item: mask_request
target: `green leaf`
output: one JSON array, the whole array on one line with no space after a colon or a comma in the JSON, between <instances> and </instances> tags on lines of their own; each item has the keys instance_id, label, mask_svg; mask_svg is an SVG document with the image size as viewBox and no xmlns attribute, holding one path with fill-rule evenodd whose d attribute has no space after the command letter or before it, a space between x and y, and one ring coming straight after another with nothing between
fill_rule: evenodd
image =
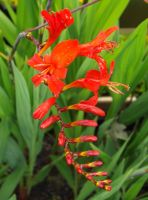
<instances>
[{"instance_id":1,"label":"green leaf","mask_svg":"<svg viewBox=\"0 0 148 200\"><path fill-rule=\"evenodd\" d=\"M10 129L8 123L8 121L6 120L2 120L0 124L0 163L2 162L5 155L4 154L6 151L7 144L9 135L10 133Z\"/></svg>"},{"instance_id":2,"label":"green leaf","mask_svg":"<svg viewBox=\"0 0 148 200\"><path fill-rule=\"evenodd\" d=\"M10 99L7 95L3 89L3 88L0 87L0 117L6 117L11 116L11 115L13 112L13 107L11 103Z\"/></svg>"},{"instance_id":3,"label":"green leaf","mask_svg":"<svg viewBox=\"0 0 148 200\"><path fill-rule=\"evenodd\" d=\"M18 4L17 9L17 25L20 31L22 31L26 29L28 29L36 25L37 25L38 21L38 15L39 17L37 2L33 0L30 0L29 3L25 0L21 0ZM21 13L27 13L27 18L25 14L24 15Z\"/></svg>"},{"instance_id":4,"label":"green leaf","mask_svg":"<svg viewBox=\"0 0 148 200\"><path fill-rule=\"evenodd\" d=\"M1 11L0 12L0 17L1 21L0 26L0 30L2 30L3 36L4 37L6 38L11 45L13 45L14 41L17 36L17 30L15 26L7 16Z\"/></svg>"},{"instance_id":5,"label":"green leaf","mask_svg":"<svg viewBox=\"0 0 148 200\"><path fill-rule=\"evenodd\" d=\"M2 1L8 12L14 24L15 22L16 24L16 14L13 9L9 1L10 0L2 0Z\"/></svg>"},{"instance_id":6,"label":"green leaf","mask_svg":"<svg viewBox=\"0 0 148 200\"><path fill-rule=\"evenodd\" d=\"M32 184L32 186L36 185L41 182L46 178L50 171L51 170L50 165L49 163L48 165L46 165L39 170L37 174L33 177Z\"/></svg>"},{"instance_id":7,"label":"green leaf","mask_svg":"<svg viewBox=\"0 0 148 200\"><path fill-rule=\"evenodd\" d=\"M3 86L5 90L9 96L10 97L12 97L13 92L12 89L13 91L12 86L12 82L11 81L9 72L8 67L2 59L0 57L0 71L2 79L3 85Z\"/></svg>"},{"instance_id":8,"label":"green leaf","mask_svg":"<svg viewBox=\"0 0 148 200\"><path fill-rule=\"evenodd\" d=\"M126 109L120 114L119 121L125 124L129 124L134 122L138 119L142 117L146 114L148 113L148 108L147 104L148 100L148 91L144 93L134 102Z\"/></svg>"},{"instance_id":9,"label":"green leaf","mask_svg":"<svg viewBox=\"0 0 148 200\"><path fill-rule=\"evenodd\" d=\"M138 129L134 135L134 137L131 144L130 143L127 150L127 154L131 153L132 151L135 152L135 149L138 148L138 147L147 137L148 124L148 120L146 120L142 125L140 130L138 132Z\"/></svg>"},{"instance_id":10,"label":"green leaf","mask_svg":"<svg viewBox=\"0 0 148 200\"><path fill-rule=\"evenodd\" d=\"M3 161L6 163L8 163L8 164L11 168L15 168L19 165L22 164L20 165L25 165L25 159L22 151L20 147L15 141L15 140L10 137L9 138L7 142L7 145L4 153L4 157Z\"/></svg>"},{"instance_id":11,"label":"green leaf","mask_svg":"<svg viewBox=\"0 0 148 200\"><path fill-rule=\"evenodd\" d=\"M132 185L125 194L124 198L127 200L135 200L136 198L136 197L142 188L144 184L148 179L148 175L146 175L141 177L137 180L137 181L132 184Z\"/></svg>"},{"instance_id":12,"label":"green leaf","mask_svg":"<svg viewBox=\"0 0 148 200\"><path fill-rule=\"evenodd\" d=\"M18 124L22 135L28 147L31 148L32 144L32 139L34 135L31 134L35 134L33 131L33 127L31 113L31 105L30 98L28 90L27 85L23 76L19 70L18 70L14 64L13 65L14 76L15 82L16 102L16 108Z\"/></svg>"},{"instance_id":13,"label":"green leaf","mask_svg":"<svg viewBox=\"0 0 148 200\"><path fill-rule=\"evenodd\" d=\"M90 182L87 181L83 186L79 193L78 198L77 196L77 200L86 200L89 195L93 192L96 187Z\"/></svg>"},{"instance_id":14,"label":"green leaf","mask_svg":"<svg viewBox=\"0 0 148 200\"><path fill-rule=\"evenodd\" d=\"M17 200L16 195L13 195L13 196L8 199L10 200Z\"/></svg>"},{"instance_id":15,"label":"green leaf","mask_svg":"<svg viewBox=\"0 0 148 200\"><path fill-rule=\"evenodd\" d=\"M26 166L22 165L21 165L17 167L11 174L6 177L5 181L1 187L0 191L0 195L1 199L6 200L10 199L9 198L12 194L16 187L20 181L24 173L25 169Z\"/></svg>"},{"instance_id":16,"label":"green leaf","mask_svg":"<svg viewBox=\"0 0 148 200\"><path fill-rule=\"evenodd\" d=\"M130 137L129 137L125 143L124 141L124 143L120 148L114 155L111 160L111 161L107 166L106 171L111 172L113 172L117 164L121 157L121 156L125 149L129 141Z\"/></svg>"},{"instance_id":17,"label":"green leaf","mask_svg":"<svg viewBox=\"0 0 148 200\"><path fill-rule=\"evenodd\" d=\"M83 38L84 36L89 40L96 36L98 33L98 32L102 30L110 27L118 22L119 18L129 2L129 0L120 0L122 1L114 0L102 0L95 4L96 5L91 6L85 10L86 14L86 20L83 27L85 30L82 35ZM93 18L93 22L92 24L92 20Z\"/></svg>"}]
</instances>

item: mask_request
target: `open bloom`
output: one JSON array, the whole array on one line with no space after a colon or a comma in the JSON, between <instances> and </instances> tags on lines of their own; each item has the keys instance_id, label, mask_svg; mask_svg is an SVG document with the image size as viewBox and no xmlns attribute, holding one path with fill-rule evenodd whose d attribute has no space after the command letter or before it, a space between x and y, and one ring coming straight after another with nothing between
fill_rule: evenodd
<instances>
[{"instance_id":1,"label":"open bloom","mask_svg":"<svg viewBox=\"0 0 148 200\"><path fill-rule=\"evenodd\" d=\"M106 86L112 91L115 93L119 94L123 94L124 93L117 88L119 86L123 86L127 91L129 88L129 86L121 83L109 81L110 78L113 72L114 66L114 62L111 63L110 68L110 72L108 73L106 65L106 62L100 60L102 67L103 70L102 71L94 70L89 70L86 74L85 78L82 78L75 81L69 84L65 85L63 89L64 91L71 88L85 88L91 91L96 94L97 91L99 90L100 86ZM100 59L99 56L98 58ZM94 96L93 98L95 98Z\"/></svg>"},{"instance_id":2,"label":"open bloom","mask_svg":"<svg viewBox=\"0 0 148 200\"><path fill-rule=\"evenodd\" d=\"M39 55L40 55L50 46L54 43L57 38L58 38L62 31L68 27L73 24L74 20L71 13L69 9L66 9L68 8L62 10L58 12L49 11L51 12L49 13L45 10L44 9L41 13L43 17L47 22L48 24L47 29L49 32L49 36L48 40L47 40L45 45L38 54Z\"/></svg>"},{"instance_id":3,"label":"open bloom","mask_svg":"<svg viewBox=\"0 0 148 200\"><path fill-rule=\"evenodd\" d=\"M56 96L58 96L63 88L64 86L64 82L63 84L62 80L65 79L67 72L67 68L76 57L78 53L78 41L76 40L68 40L60 43L54 48L51 54L52 55L46 55L42 58L37 54L34 55L28 62L29 65L40 72L39 74L35 75L32 79L33 83L37 86L43 82L43 83L47 84L49 88L53 93Z\"/></svg>"}]
</instances>

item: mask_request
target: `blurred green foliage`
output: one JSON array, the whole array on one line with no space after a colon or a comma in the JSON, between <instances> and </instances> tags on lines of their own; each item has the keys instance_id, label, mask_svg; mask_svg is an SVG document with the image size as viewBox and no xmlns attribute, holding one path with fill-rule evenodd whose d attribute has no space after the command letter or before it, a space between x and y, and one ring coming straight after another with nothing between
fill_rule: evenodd
<instances>
[{"instance_id":1,"label":"blurred green foliage","mask_svg":"<svg viewBox=\"0 0 148 200\"><path fill-rule=\"evenodd\" d=\"M113 81L125 83L130 85L131 89L123 96L116 95L111 93L113 100L109 107L109 111L106 118L98 130L89 127L84 129L78 128L73 132L68 134L77 135L91 133L97 133L100 139L95 145L91 144L90 148L95 149L99 149L101 152L100 158L106 163L99 170L109 171L113 184L113 188L111 192L102 191L97 189L89 182L82 179L74 173L72 169L67 166L61 155L57 155L55 149L59 127L57 126L52 127L44 133L50 134L53 139L54 143L52 148L49 152L50 162L37 171L34 170L37 163L37 158L42 149L43 145L44 134L39 129L38 123L32 119L32 113L35 107L50 95L47 89L43 87L35 88L32 84L30 78L35 72L26 65L29 57L33 55L35 48L33 44L25 39L22 39L15 54L12 66L9 65L6 58L10 53L17 36L20 32L37 25L42 22L40 15L40 11L46 7L46 0L19 0L15 10L11 5L9 0L1 0L0 3L6 8L5 12L0 10L0 187L0 200L16 200L14 192L16 187L27 189L28 196L33 186L44 180L54 165L66 180L69 186L73 191L76 200L84 200L88 199L95 200L118 200L122 199L127 200L143 200L147 198L147 194L144 186L148 178L146 172L148 169L148 154L147 150L148 144L148 111L147 107L148 97L148 70L147 42L146 38L147 34L147 20L143 21L128 37L123 37L120 32L113 35L112 38L120 44L113 54L107 53L103 53L109 64L112 59L116 62L115 70L112 79ZM94 38L99 31L114 25L119 24L119 19L130 0L103 0L98 3L74 14L75 22L69 30L64 31L59 40L64 40L70 38L78 38L80 42L84 42L89 41ZM83 76L88 69L97 68L96 64L92 60L80 58L70 65L67 82L71 82L77 78ZM88 91L76 91L78 90L61 95L61 105L70 105L71 103L81 99L85 99L90 95ZM67 0L61 1L56 0L52 2L52 9L56 11L66 7L73 9L81 5L79 0L71 1ZM81 119L85 116L79 111L77 115L66 114L64 117L65 121L71 121ZM126 97L136 95L137 99L136 103L131 101L129 105L126 104ZM135 92L136 88L140 83L143 87L143 92L139 93ZM37 30L33 34L37 39L44 30ZM76 148L85 148L85 145ZM47 36L44 33L44 40ZM123 131L123 124L126 129ZM54 108L50 111L54 113Z\"/></svg>"}]
</instances>

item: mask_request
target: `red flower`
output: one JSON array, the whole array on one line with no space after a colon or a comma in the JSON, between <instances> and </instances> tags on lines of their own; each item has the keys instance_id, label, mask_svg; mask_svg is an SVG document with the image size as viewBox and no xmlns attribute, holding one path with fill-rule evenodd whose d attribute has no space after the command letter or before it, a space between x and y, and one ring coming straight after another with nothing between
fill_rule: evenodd
<instances>
[{"instance_id":1,"label":"red flower","mask_svg":"<svg viewBox=\"0 0 148 200\"><path fill-rule=\"evenodd\" d=\"M68 165L71 165L72 164L74 160L73 159L72 153L68 151L67 151L65 155L66 161Z\"/></svg>"},{"instance_id":2,"label":"red flower","mask_svg":"<svg viewBox=\"0 0 148 200\"><path fill-rule=\"evenodd\" d=\"M81 136L76 138L72 138L68 139L68 142L73 143L87 142L96 142L97 141L97 137L92 135L84 135L86 136Z\"/></svg>"},{"instance_id":3,"label":"red flower","mask_svg":"<svg viewBox=\"0 0 148 200\"><path fill-rule=\"evenodd\" d=\"M51 116L45 120L41 123L40 128L43 129L48 127L59 120L61 118L58 116Z\"/></svg>"},{"instance_id":4,"label":"red flower","mask_svg":"<svg viewBox=\"0 0 148 200\"><path fill-rule=\"evenodd\" d=\"M44 9L41 13L45 20L47 21L48 25L47 30L48 28L49 33L49 37L45 45L38 54L39 55L40 55L53 43L54 43L57 38L58 38L62 31L68 27L73 24L74 20L70 11L71 10L65 9L62 10L58 12L51 12L49 13L45 10Z\"/></svg>"},{"instance_id":5,"label":"red flower","mask_svg":"<svg viewBox=\"0 0 148 200\"><path fill-rule=\"evenodd\" d=\"M111 63L110 67L110 71L108 74L106 63L107 62L103 61L99 56L98 59L101 64L102 68L100 71L96 70L90 70L86 73L86 77L81 79L79 79L69 84L64 86L63 91L64 91L71 88L84 88L88 89L94 93L95 93L99 90L100 86L106 86L112 91L115 93L120 94L124 94L116 87L120 86L124 87L127 91L129 88L129 86L124 84L110 81L109 80L113 72L114 68L114 62ZM97 96L96 94L93 98L93 100L96 100ZM87 104L87 101L83 101L86 102Z\"/></svg>"},{"instance_id":6,"label":"red flower","mask_svg":"<svg viewBox=\"0 0 148 200\"><path fill-rule=\"evenodd\" d=\"M95 162L91 162L86 164L81 164L82 168L91 168L98 167L103 165L103 162L101 161L93 161Z\"/></svg>"},{"instance_id":7,"label":"red flower","mask_svg":"<svg viewBox=\"0 0 148 200\"><path fill-rule=\"evenodd\" d=\"M118 30L118 27L116 26L114 27L112 27L104 31L100 32L94 40L85 44L81 44L80 46L80 50L79 55L81 56L85 56L90 58L94 58L94 56L95 56L103 50L110 50L114 48L115 46L116 48L116 43L114 42L105 42L106 38L110 36L114 31Z\"/></svg>"},{"instance_id":8,"label":"red flower","mask_svg":"<svg viewBox=\"0 0 148 200\"><path fill-rule=\"evenodd\" d=\"M51 106L55 104L56 98L54 97L52 97L48 99L44 102L35 110L33 114L33 118L38 119L42 119L47 113L51 107Z\"/></svg>"},{"instance_id":9,"label":"red flower","mask_svg":"<svg viewBox=\"0 0 148 200\"><path fill-rule=\"evenodd\" d=\"M94 156L98 156L100 154L99 151L95 150L90 150L88 151L78 152L74 153L74 156L77 157L85 157Z\"/></svg>"},{"instance_id":10,"label":"red flower","mask_svg":"<svg viewBox=\"0 0 148 200\"><path fill-rule=\"evenodd\" d=\"M62 112L69 110L72 110L70 109L75 110L80 110L85 112L89 112L95 115L104 117L105 116L105 112L101 109L97 107L90 105L82 103L77 104L71 105L67 107L61 109L61 113Z\"/></svg>"},{"instance_id":11,"label":"red flower","mask_svg":"<svg viewBox=\"0 0 148 200\"><path fill-rule=\"evenodd\" d=\"M72 122L64 125L66 126L64 127L68 128L76 126L91 126L96 127L98 125L97 122L96 122L92 120L79 120L77 121Z\"/></svg>"},{"instance_id":12,"label":"red flower","mask_svg":"<svg viewBox=\"0 0 148 200\"><path fill-rule=\"evenodd\" d=\"M107 176L109 174L106 172L93 172L88 174L91 176Z\"/></svg>"},{"instance_id":13,"label":"red flower","mask_svg":"<svg viewBox=\"0 0 148 200\"><path fill-rule=\"evenodd\" d=\"M67 71L67 68L76 57L78 54L79 49L78 42L77 40L68 40L60 43L54 48L51 54L52 55L45 55L42 59L39 55L35 54L28 62L29 65L40 72L40 74L35 75L32 79L33 83L37 86L41 83L43 82L47 84L49 88L53 93L56 96L58 96L63 88L64 87L64 83L60 80L63 79L65 79Z\"/></svg>"},{"instance_id":14,"label":"red flower","mask_svg":"<svg viewBox=\"0 0 148 200\"><path fill-rule=\"evenodd\" d=\"M64 134L64 132L60 132L58 138L58 145L60 146L64 146L67 140L67 139Z\"/></svg>"}]
</instances>

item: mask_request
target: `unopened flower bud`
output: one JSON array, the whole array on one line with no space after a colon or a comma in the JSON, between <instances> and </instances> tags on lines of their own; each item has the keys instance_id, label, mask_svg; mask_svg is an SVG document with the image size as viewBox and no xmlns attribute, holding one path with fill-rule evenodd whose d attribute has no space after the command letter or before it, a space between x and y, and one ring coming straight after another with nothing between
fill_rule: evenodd
<instances>
[{"instance_id":1,"label":"unopened flower bud","mask_svg":"<svg viewBox=\"0 0 148 200\"><path fill-rule=\"evenodd\" d=\"M66 155L65 156L67 164L70 165L73 163L73 157L71 153L70 152L66 152Z\"/></svg>"},{"instance_id":2,"label":"unopened flower bud","mask_svg":"<svg viewBox=\"0 0 148 200\"><path fill-rule=\"evenodd\" d=\"M58 138L58 145L60 146L64 146L67 139L64 134L64 132L60 132Z\"/></svg>"}]
</instances>

